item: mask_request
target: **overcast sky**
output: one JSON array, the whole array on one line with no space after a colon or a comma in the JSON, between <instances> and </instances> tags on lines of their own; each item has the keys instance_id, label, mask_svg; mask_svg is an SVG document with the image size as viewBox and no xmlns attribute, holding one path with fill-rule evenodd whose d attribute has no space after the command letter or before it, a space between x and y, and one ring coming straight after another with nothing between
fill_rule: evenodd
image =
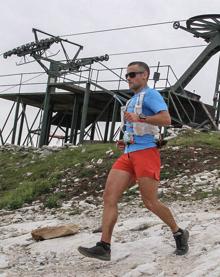
<instances>
[{"instance_id":1,"label":"overcast sky","mask_svg":"<svg viewBox=\"0 0 220 277\"><path fill-rule=\"evenodd\" d=\"M80 0L76 1L72 0L40 0L36 1L24 0L9 0L1 2L0 33L0 54L20 45L34 40L32 29L34 27L55 35L61 35L135 25L145 24L186 19L197 15L208 14L220 14L220 0L214 0L136 0ZM193 37L190 33L173 29L172 24L166 24L157 26L102 33L68 37L69 40L83 45L84 49L81 55L82 57L122 52L137 51L161 48L205 44L204 40ZM146 53L118 56L112 56L106 65L111 66L126 66L131 60L142 60L146 62L150 65L157 65L158 61L162 64L170 64L178 77L184 72L204 48L193 48L180 50ZM187 88L201 95L203 102L212 104L212 99L214 93L219 54L216 54L207 64L187 87ZM28 72L33 69L36 71L43 71L38 64L25 65L17 67L15 62L20 60L16 57L11 57L6 60L0 55L0 75L21 72ZM0 99L0 113L1 117L12 103ZM0 84L4 81L0 77Z\"/></svg>"}]
</instances>

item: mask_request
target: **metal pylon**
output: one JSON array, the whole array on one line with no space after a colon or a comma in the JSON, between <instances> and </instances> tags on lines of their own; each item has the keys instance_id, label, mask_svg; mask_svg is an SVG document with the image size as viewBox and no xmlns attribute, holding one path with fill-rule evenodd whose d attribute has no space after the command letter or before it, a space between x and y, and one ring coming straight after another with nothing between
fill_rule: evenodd
<instances>
[{"instance_id":1,"label":"metal pylon","mask_svg":"<svg viewBox=\"0 0 220 277\"><path fill-rule=\"evenodd\" d=\"M218 69L216 81L215 91L213 99L213 105L215 109L215 121L217 126L219 125L220 121L220 56L219 59Z\"/></svg>"}]
</instances>

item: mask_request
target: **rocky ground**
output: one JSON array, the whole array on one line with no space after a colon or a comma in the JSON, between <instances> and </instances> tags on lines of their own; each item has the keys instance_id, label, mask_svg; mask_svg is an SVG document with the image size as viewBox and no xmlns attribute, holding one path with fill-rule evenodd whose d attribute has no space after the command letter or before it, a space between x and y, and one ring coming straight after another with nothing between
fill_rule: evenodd
<instances>
[{"instance_id":1,"label":"rocky ground","mask_svg":"<svg viewBox=\"0 0 220 277\"><path fill-rule=\"evenodd\" d=\"M186 197L190 196L190 200L197 200L209 196L220 195L219 187L220 153L220 149L213 149L205 146L199 147L173 146L169 146L161 149L161 161L162 159L161 173L160 196L163 198L173 200L181 199L182 200ZM77 213L79 201L84 200L89 203L96 205L102 203L102 194L104 189L105 181L112 163L114 162L117 156L113 148L107 151L105 156L97 160L89 160L83 164L83 169L80 164L76 164L72 167L66 169L62 172L63 176L60 180L59 184L49 192L64 194L61 202L65 200L72 200L73 212ZM138 192L136 186L125 193L127 197L123 198L122 201L128 201ZM39 197L39 202L45 202L49 194L45 194ZM50 150L44 149L40 155L48 155L49 151ZM187 178L193 175L195 176L191 179ZM56 148L50 152L57 151ZM191 193L187 193L190 188Z\"/></svg>"},{"instance_id":2,"label":"rocky ground","mask_svg":"<svg viewBox=\"0 0 220 277\"><path fill-rule=\"evenodd\" d=\"M134 277L138 276L169 277L173 276L182 277L199 277L203 276L220 277L220 230L220 150L204 146L200 147L170 146L161 150L162 163L161 182L159 192L160 199L170 207L180 226L189 230L190 234L190 251L185 257L177 257L173 254L174 248L174 241L168 228L155 216L144 208L136 185L125 192L119 206L120 216L114 231L112 247L112 258L110 262L104 262L91 259L81 256L77 250L78 245L92 246L100 239L100 233L92 233L96 228L100 226L102 209L102 194L108 169L105 164L111 164L115 158L114 150L107 151L106 156L98 160L89 161L84 165L92 174L84 176L81 171L80 165L65 170L58 186L52 190L64 192L65 196L62 200L60 208L48 209L43 205L46 195L32 203L14 211L0 210L0 277L11 276L73 276L82 277L115 276ZM39 227L63 225L67 223L77 224L81 231L75 235L37 242L32 239L31 231ZM47 155L49 150L43 150L48 152L40 155Z\"/></svg>"},{"instance_id":3,"label":"rocky ground","mask_svg":"<svg viewBox=\"0 0 220 277\"><path fill-rule=\"evenodd\" d=\"M20 209L13 212L1 211L0 245L0 276L69 276L86 277L107 276L153 276L168 277L172 276L185 277L197 277L205 276L220 277L220 264L219 260L220 250L220 206L214 197L193 202L187 201L181 201L168 203L181 227L189 229L190 235L190 251L185 257L176 257L173 253L175 244L169 229L157 218L145 209L138 196L128 203L123 203L119 205L120 216L114 232L112 248L112 259L109 263L87 258L80 255L77 250L78 245L93 246L100 238L100 233L93 233L93 230L100 226L102 206L90 204L81 200L79 204L80 214L72 215L71 201L63 204L62 208L49 210L42 209L41 205L36 205ZM37 227L56 226L65 223L73 223L80 226L80 232L76 235L37 242L32 239L31 231Z\"/></svg>"},{"instance_id":4,"label":"rocky ground","mask_svg":"<svg viewBox=\"0 0 220 277\"><path fill-rule=\"evenodd\" d=\"M159 192L162 199L171 201L176 200L197 200L208 197L215 196L220 197L220 149L212 149L208 147L203 147L169 146L161 149L161 158L162 162L161 171L161 180ZM66 200L73 200L72 205L75 212L77 212L79 201L84 200L89 203L96 205L102 203L102 195L104 188L106 178L109 171L110 165L114 162L115 158L114 150L108 150L105 157L96 161L88 161L84 166L87 173L84 174L79 164L76 164L75 167L66 169L58 187L54 188L54 192L64 192ZM138 192L137 186L135 186L127 191L122 201L128 201L134 197ZM42 201L48 196L44 195L40 200Z\"/></svg>"}]
</instances>

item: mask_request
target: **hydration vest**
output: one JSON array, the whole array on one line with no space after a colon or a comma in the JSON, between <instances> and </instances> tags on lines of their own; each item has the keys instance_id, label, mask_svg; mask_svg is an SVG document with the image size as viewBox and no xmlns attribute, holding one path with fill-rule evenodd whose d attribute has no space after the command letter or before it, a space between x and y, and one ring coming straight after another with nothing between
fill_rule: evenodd
<instances>
[{"instance_id":1,"label":"hydration vest","mask_svg":"<svg viewBox=\"0 0 220 277\"><path fill-rule=\"evenodd\" d=\"M133 131L134 135L142 136L147 134L151 135L155 135L154 136L159 134L159 130L158 126L152 125L148 123L138 122L132 122ZM143 103L146 92L140 92L139 96L136 102L134 109L134 113L137 113L135 114L140 115L142 112ZM125 124L124 117L124 112L127 111L128 106L131 100L131 99L127 101L125 106L121 106L121 127L120 125L121 130L122 130Z\"/></svg>"}]
</instances>

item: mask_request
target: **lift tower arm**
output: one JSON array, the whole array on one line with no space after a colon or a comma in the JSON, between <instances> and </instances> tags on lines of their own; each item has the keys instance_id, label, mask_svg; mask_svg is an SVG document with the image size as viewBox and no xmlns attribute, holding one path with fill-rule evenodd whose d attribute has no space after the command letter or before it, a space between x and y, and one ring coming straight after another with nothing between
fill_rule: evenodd
<instances>
[{"instance_id":1,"label":"lift tower arm","mask_svg":"<svg viewBox=\"0 0 220 277\"><path fill-rule=\"evenodd\" d=\"M183 90L194 77L212 56L216 54L220 49L220 13L215 15L204 15L196 16L191 18L186 21L186 27L181 26L179 22L174 22L173 27L176 29L180 28L181 29L191 33L196 37L200 37L204 39L208 43L209 43L205 49L189 67L179 79L172 87L172 90L177 93L184 94Z\"/></svg>"}]
</instances>

